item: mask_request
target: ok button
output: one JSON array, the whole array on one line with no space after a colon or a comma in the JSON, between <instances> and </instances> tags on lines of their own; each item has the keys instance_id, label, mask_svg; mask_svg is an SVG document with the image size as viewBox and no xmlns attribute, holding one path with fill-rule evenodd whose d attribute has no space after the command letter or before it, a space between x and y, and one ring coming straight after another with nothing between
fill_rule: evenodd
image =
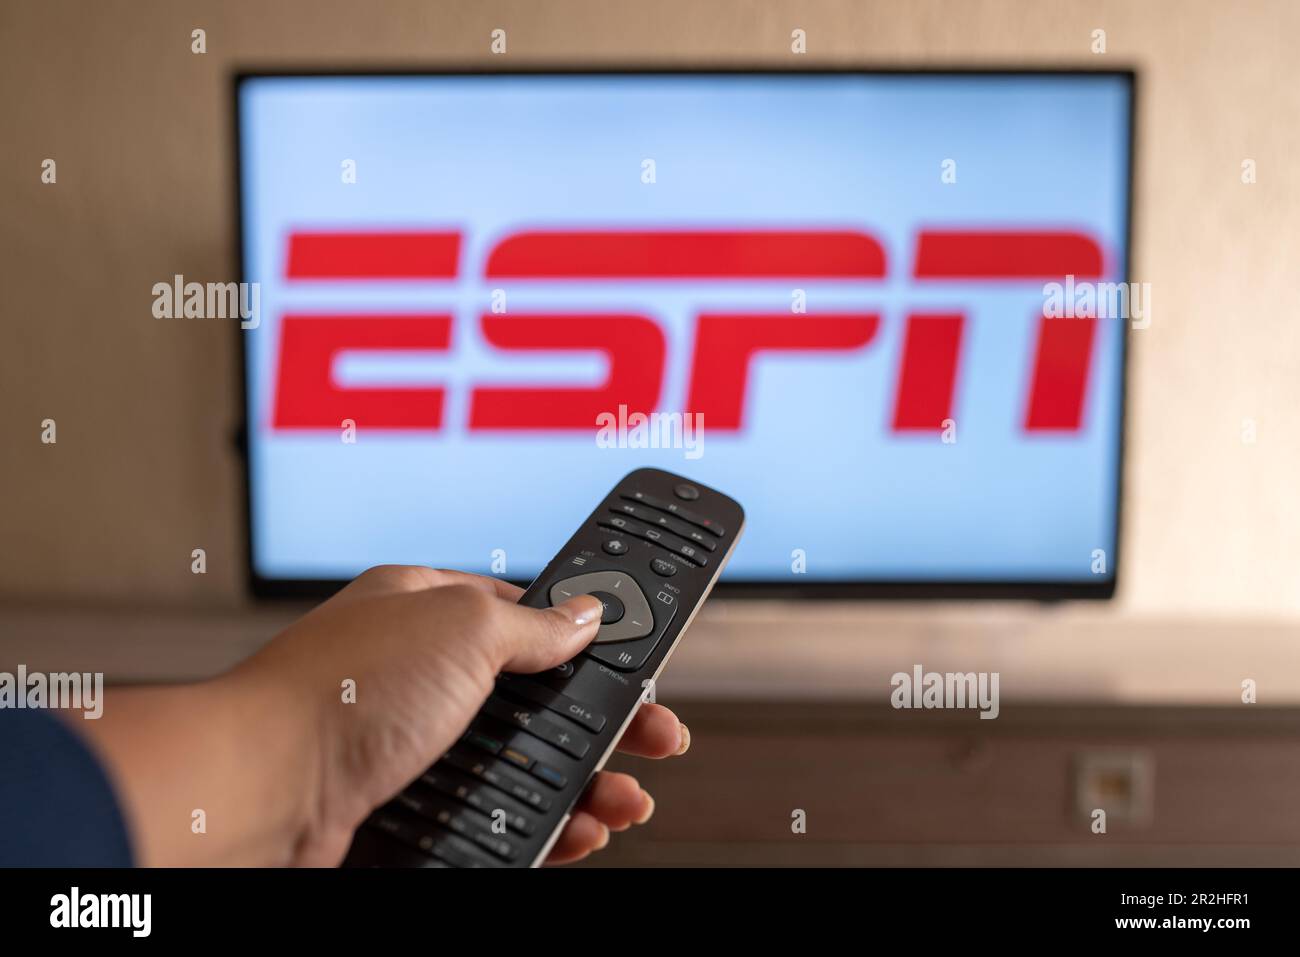
<instances>
[{"instance_id":1,"label":"ok button","mask_svg":"<svg viewBox=\"0 0 1300 957\"><path fill-rule=\"evenodd\" d=\"M623 603L613 595L603 591L594 591L589 594L602 602L603 610L601 621L602 625L616 623L623 618L625 611Z\"/></svg>"}]
</instances>

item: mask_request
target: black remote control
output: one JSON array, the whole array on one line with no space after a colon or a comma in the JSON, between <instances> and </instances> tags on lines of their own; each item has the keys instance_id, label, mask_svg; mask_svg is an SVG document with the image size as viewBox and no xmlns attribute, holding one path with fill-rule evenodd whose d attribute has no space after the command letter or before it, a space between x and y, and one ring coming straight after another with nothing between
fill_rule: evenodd
<instances>
[{"instance_id":1,"label":"black remote control","mask_svg":"<svg viewBox=\"0 0 1300 957\"><path fill-rule=\"evenodd\" d=\"M543 861L591 778L600 770L726 564L743 527L744 514L737 502L717 491L658 469L639 469L621 480L520 598L522 604L544 608L585 592L601 598L605 606L599 635L578 658L540 675L501 674L493 693L455 746L396 798L372 814L355 836L344 867L535 867Z\"/></svg>"}]
</instances>

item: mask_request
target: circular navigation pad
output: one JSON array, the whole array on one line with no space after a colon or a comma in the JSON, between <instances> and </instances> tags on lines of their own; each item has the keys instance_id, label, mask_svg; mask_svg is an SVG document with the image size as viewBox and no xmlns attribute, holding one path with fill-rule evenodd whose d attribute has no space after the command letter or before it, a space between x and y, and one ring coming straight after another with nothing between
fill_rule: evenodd
<instances>
[{"instance_id":1,"label":"circular navigation pad","mask_svg":"<svg viewBox=\"0 0 1300 957\"><path fill-rule=\"evenodd\" d=\"M578 575L555 582L550 588L548 594L551 604L555 605L581 594L593 594L605 604L602 623L594 643L624 641L642 638L653 632L655 623L649 602L635 580L629 575L620 571L597 571Z\"/></svg>"}]
</instances>

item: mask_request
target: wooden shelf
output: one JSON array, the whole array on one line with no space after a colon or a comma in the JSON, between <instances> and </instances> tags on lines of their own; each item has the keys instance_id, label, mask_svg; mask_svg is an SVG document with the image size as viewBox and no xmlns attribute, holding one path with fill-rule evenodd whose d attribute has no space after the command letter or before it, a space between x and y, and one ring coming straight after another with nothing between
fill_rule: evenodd
<instances>
[{"instance_id":1,"label":"wooden shelf","mask_svg":"<svg viewBox=\"0 0 1300 957\"><path fill-rule=\"evenodd\" d=\"M661 682L662 694L698 699L839 700L887 703L891 676L919 664L928 672L998 671L1001 700L1063 703L1240 705L1242 680L1255 679L1260 706L1300 705L1300 622L1147 618L1102 605L797 603L716 601L706 605ZM251 606L244 610L206 611L85 607L21 606L0 610L0 670L11 670L20 662L35 670L102 671L111 682L192 680L219 673L253 652L308 607L294 604Z\"/></svg>"}]
</instances>

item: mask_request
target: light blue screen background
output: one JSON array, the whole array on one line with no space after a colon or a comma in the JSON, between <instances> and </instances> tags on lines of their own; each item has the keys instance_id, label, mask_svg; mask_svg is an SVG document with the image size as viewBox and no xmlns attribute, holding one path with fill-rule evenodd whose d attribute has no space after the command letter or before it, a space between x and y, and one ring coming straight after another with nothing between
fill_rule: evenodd
<instances>
[{"instance_id":1,"label":"light blue screen background","mask_svg":"<svg viewBox=\"0 0 1300 957\"><path fill-rule=\"evenodd\" d=\"M685 473L738 499L747 511L746 533L725 575L727 580L1094 581L1093 550L1114 554L1123 331L1119 320L1099 321L1081 431L1027 435L1023 427L1042 282L918 283L910 277L919 228L1071 228L1092 235L1105 251L1108 279L1126 279L1129 87L1121 76L508 76L473 77L269 77L246 80L239 90L245 279L261 283L262 325L246 332L254 566L264 578L346 578L378 562L422 563L488 572L494 549L504 550L509 578L535 575L618 477L645 464ZM708 308L788 311L793 286L807 289L809 311L880 311L881 329L871 344L853 353L761 354L752 363L743 432L705 434L702 458L689 460L680 449L600 449L591 433L467 433L470 384L603 381L598 355L507 356L482 343L476 324L495 286L506 288L511 313L535 308L626 309L654 317L666 331L669 353L661 409L683 409L695 316ZM482 278L485 256L498 239L522 228L851 228L867 231L886 246L889 278L873 282L507 283ZM347 384L440 383L448 389L440 433L363 433L349 446L337 434L270 430L280 314L312 311L450 311L455 315L450 353L415 356L347 356L334 371ZM284 282L287 235L293 229L461 229L461 277L443 282ZM954 407L957 444L890 429L906 314L947 308L966 312ZM957 183L941 182L943 160L956 160ZM343 160L356 161L357 183L342 183ZM653 186L640 179L645 157L657 164ZM795 549L806 555L806 574L791 574Z\"/></svg>"}]
</instances>

